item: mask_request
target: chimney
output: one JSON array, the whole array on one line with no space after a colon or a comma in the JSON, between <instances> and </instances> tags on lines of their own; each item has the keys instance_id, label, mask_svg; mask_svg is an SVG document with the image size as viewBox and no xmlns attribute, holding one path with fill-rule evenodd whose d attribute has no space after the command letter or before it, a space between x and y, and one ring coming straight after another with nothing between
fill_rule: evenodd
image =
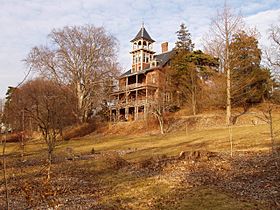
<instances>
[{"instance_id":1,"label":"chimney","mask_svg":"<svg viewBox=\"0 0 280 210\"><path fill-rule=\"evenodd\" d=\"M168 42L165 42L161 44L162 53L164 53L168 51Z\"/></svg>"}]
</instances>

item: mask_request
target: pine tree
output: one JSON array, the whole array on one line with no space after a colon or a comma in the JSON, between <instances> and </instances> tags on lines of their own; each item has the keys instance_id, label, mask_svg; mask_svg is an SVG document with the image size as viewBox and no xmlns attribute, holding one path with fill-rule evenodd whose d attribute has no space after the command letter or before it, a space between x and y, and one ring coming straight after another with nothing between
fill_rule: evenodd
<instances>
[{"instance_id":1,"label":"pine tree","mask_svg":"<svg viewBox=\"0 0 280 210\"><path fill-rule=\"evenodd\" d=\"M175 48L179 50L185 50L189 52L193 51L194 45L192 42L190 33L189 32L187 28L183 22L180 26L180 29L176 32L178 41L174 44L176 45Z\"/></svg>"},{"instance_id":2,"label":"pine tree","mask_svg":"<svg viewBox=\"0 0 280 210\"><path fill-rule=\"evenodd\" d=\"M229 65L232 70L231 73L232 82L231 86L232 92L232 99L233 105L240 106L244 106L248 108L252 103L259 103L264 98L268 95L271 88L272 83L271 76L269 70L262 68L260 64L261 62L261 51L258 47L258 43L257 39L253 36L247 34L243 31L235 34L232 42L229 47L229 56L230 60Z\"/></svg>"},{"instance_id":3,"label":"pine tree","mask_svg":"<svg viewBox=\"0 0 280 210\"><path fill-rule=\"evenodd\" d=\"M175 91L180 93L180 101L187 103L192 107L192 111L193 115L196 115L201 102L200 98L200 94L203 84L212 74L214 70L218 65L218 61L213 57L209 55L205 54L201 50L190 52L183 50L176 53L172 59L171 68L170 74L172 83Z\"/></svg>"}]
</instances>

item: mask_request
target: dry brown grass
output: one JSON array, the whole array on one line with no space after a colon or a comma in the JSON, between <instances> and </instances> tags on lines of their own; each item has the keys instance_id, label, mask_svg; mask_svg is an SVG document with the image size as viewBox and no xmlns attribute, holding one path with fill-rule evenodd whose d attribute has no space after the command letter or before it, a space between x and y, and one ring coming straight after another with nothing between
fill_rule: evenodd
<instances>
[{"instance_id":1,"label":"dry brown grass","mask_svg":"<svg viewBox=\"0 0 280 210\"><path fill-rule=\"evenodd\" d=\"M207 113L191 126L193 127L187 132L185 130L179 131L175 129L164 135L154 135L158 128L157 121L145 122L121 123L112 125L108 128L100 127L99 131L103 131L103 135L94 134L68 141L60 141L55 151L53 170L54 179L53 183L57 191L57 196L66 209L70 208L115 209L255 209L267 209L266 205L251 197L247 202L243 195L229 193L206 184L213 183L212 178L219 178L215 182L222 186L226 182L225 189L231 189L237 180L241 185L242 189L250 185L255 192L255 185L251 184L249 180L243 178L248 176L245 166L257 170L255 174L266 172L273 175L266 167L265 161L260 161L265 169L256 166L254 161L249 164L247 160L243 160L243 154L266 154L270 147L268 124L259 124L253 125L251 121L253 115L243 115L233 128L234 152L233 160L229 156L230 146L228 139L228 130L222 122L224 115L220 117L215 114ZM25 200L17 195L17 188L24 179L37 179L44 176L42 169L47 153L46 147L42 140L29 141L26 147L27 160L24 164L11 159L8 163L10 180L11 192L13 192L13 200L24 204ZM200 153L216 152L222 155L223 161L212 159L190 160L184 159L176 165L171 162L164 162L158 161L157 157L167 157L165 159L176 159L182 151L187 151L186 154L194 154L193 151L200 151ZM238 163L234 175L236 180L230 181L226 176L230 171L232 160ZM11 154L13 147L16 147L17 143L8 143L7 153ZM280 128L279 114L275 114L275 128ZM192 186L195 180L202 181L205 177L210 179L197 186ZM40 191L34 189L32 193L39 197ZM80 128L73 129L72 133L80 133ZM189 179L179 179L181 174L184 178L190 173ZM180 122L183 129L185 124L184 120ZM178 119L167 116L173 120L171 124ZM253 183L260 183L260 178ZM225 182L218 182L222 177ZM94 147L95 153L90 153ZM244 169L242 172L238 164ZM19 172L20 166L24 169ZM280 145L279 138L276 143ZM272 184L277 186L277 182ZM235 188L238 193L239 188Z\"/></svg>"},{"instance_id":2,"label":"dry brown grass","mask_svg":"<svg viewBox=\"0 0 280 210\"><path fill-rule=\"evenodd\" d=\"M114 123L110 123L107 130L103 133L106 135L139 135L139 136L153 133L157 133L158 129L159 129L158 122L154 117L150 117L147 121L141 120L137 121L125 122Z\"/></svg>"},{"instance_id":3,"label":"dry brown grass","mask_svg":"<svg viewBox=\"0 0 280 210\"><path fill-rule=\"evenodd\" d=\"M96 125L92 123L82 123L84 124L79 124L71 127L65 130L63 133L64 140L69 140L75 138L82 137L91 133L96 129Z\"/></svg>"}]
</instances>

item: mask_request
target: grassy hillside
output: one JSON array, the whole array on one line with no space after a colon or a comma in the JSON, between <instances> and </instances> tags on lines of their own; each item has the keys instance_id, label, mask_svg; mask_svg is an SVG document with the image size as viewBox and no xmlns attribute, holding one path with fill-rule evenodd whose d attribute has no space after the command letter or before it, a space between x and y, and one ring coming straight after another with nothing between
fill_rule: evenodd
<instances>
[{"instance_id":1,"label":"grassy hillside","mask_svg":"<svg viewBox=\"0 0 280 210\"><path fill-rule=\"evenodd\" d=\"M63 149L65 147L70 147L79 153L88 152L93 148L98 151L123 150L127 153L123 156L128 159L135 160L148 157L152 155L160 154L173 155L179 155L180 151L203 150L224 152L226 153L230 151L230 143L228 139L228 128L224 127L223 128L219 128L195 130L191 130L186 133L185 131L170 133L163 135L146 135L138 136L132 135L122 136L89 136L79 139L61 143L57 150ZM260 125L251 125L237 126L233 127L233 135L234 151L256 151L261 150L268 151L270 148L269 128L265 123Z\"/></svg>"},{"instance_id":2,"label":"grassy hillside","mask_svg":"<svg viewBox=\"0 0 280 210\"><path fill-rule=\"evenodd\" d=\"M279 203L280 173L277 167L280 163L279 158L269 156L270 144L268 125L264 124L239 124L233 127L234 157L229 158L230 144L228 140L228 131L226 127L218 126L205 128L199 127L190 127L187 132L183 129L163 135L156 135L152 132L140 135L115 135L93 134L82 138L59 142L56 148L51 183L45 183L46 149L45 144L40 139L29 141L25 149L25 163L20 161L20 152L18 143L8 143L7 148L7 159L9 191L11 198L12 209L33 208L45 209L49 206L55 206L60 209L217 209L262 209L277 208ZM1 209L4 205L4 188L1 186ZM121 128L129 130L131 124L123 123ZM181 151L187 151L186 157L178 158ZM280 125L276 120L275 128Z\"/></svg>"}]
</instances>

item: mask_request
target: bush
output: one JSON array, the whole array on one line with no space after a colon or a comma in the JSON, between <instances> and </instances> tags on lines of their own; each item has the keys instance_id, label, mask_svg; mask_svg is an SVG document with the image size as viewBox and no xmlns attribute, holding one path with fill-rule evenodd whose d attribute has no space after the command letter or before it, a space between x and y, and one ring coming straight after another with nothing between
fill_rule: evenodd
<instances>
[{"instance_id":1,"label":"bush","mask_svg":"<svg viewBox=\"0 0 280 210\"><path fill-rule=\"evenodd\" d=\"M30 136L31 134L27 132L14 132L12 133L8 133L6 137L6 142L21 142L22 140L23 137L25 141L30 138ZM3 133L1 136L2 141L4 141L5 136Z\"/></svg>"},{"instance_id":2,"label":"bush","mask_svg":"<svg viewBox=\"0 0 280 210\"><path fill-rule=\"evenodd\" d=\"M107 167L112 169L116 169L116 170L120 169L125 166L128 165L128 162L124 159L116 152L110 152L104 155L104 162Z\"/></svg>"}]
</instances>

